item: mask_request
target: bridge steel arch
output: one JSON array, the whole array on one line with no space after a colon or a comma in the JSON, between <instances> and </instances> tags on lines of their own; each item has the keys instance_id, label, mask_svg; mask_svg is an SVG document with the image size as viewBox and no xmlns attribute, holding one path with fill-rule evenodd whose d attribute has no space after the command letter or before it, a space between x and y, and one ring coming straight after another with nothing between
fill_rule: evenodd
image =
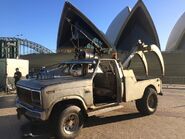
<instances>
[{"instance_id":1,"label":"bridge steel arch","mask_svg":"<svg viewBox=\"0 0 185 139\"><path fill-rule=\"evenodd\" d=\"M46 54L51 53L53 53L51 50L37 43L30 41L26 39L24 39L13 37L0 37L0 41L14 41L18 43L18 47L21 46L25 46L31 49L32 49L38 53Z\"/></svg>"}]
</instances>

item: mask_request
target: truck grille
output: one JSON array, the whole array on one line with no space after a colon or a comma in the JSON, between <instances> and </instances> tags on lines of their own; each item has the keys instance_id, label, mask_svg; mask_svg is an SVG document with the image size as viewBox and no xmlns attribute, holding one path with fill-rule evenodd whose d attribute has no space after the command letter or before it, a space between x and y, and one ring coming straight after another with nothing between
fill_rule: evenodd
<instances>
[{"instance_id":1,"label":"truck grille","mask_svg":"<svg viewBox=\"0 0 185 139\"><path fill-rule=\"evenodd\" d=\"M17 87L17 95L20 101L21 101L30 105L35 105L40 106L40 93L35 91L30 90L19 87Z\"/></svg>"},{"instance_id":2,"label":"truck grille","mask_svg":"<svg viewBox=\"0 0 185 139\"><path fill-rule=\"evenodd\" d=\"M17 94L20 100L26 103L31 104L32 104L31 91L29 90L24 89L19 87L17 87Z\"/></svg>"}]
</instances>

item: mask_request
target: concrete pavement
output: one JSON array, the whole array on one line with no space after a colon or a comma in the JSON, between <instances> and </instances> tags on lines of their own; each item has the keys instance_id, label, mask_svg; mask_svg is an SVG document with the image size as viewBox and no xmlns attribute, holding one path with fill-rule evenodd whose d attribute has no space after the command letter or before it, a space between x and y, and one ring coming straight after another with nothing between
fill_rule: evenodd
<instances>
[{"instance_id":1,"label":"concrete pavement","mask_svg":"<svg viewBox=\"0 0 185 139\"><path fill-rule=\"evenodd\" d=\"M138 113L133 102L128 103L124 104L124 108L102 114L96 117L91 117L86 121L85 125L77 139L113 139L142 139L154 139L158 138L163 139L169 138L167 139L184 139L185 137L185 89L174 89L164 89L164 96L159 96L159 106L157 112L153 115L144 117ZM37 139L53 139L55 138L52 134L50 129L47 123L39 123L39 122L32 124L23 117L20 121L16 119L15 102L15 95L12 96L0 97L0 138L3 139Z\"/></svg>"}]
</instances>

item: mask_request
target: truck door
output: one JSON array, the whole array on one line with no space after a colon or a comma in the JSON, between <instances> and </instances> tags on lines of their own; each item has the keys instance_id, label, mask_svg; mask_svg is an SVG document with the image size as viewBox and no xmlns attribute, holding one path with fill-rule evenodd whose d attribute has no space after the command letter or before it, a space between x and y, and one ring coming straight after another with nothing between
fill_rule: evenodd
<instances>
[{"instance_id":1,"label":"truck door","mask_svg":"<svg viewBox=\"0 0 185 139\"><path fill-rule=\"evenodd\" d=\"M115 60L100 60L100 61L97 68L96 75L94 77L93 82L94 86L93 88L94 98L94 102L97 103L104 103L117 102L118 100L118 95L120 92L118 94L118 75L117 66L115 62Z\"/></svg>"}]
</instances>

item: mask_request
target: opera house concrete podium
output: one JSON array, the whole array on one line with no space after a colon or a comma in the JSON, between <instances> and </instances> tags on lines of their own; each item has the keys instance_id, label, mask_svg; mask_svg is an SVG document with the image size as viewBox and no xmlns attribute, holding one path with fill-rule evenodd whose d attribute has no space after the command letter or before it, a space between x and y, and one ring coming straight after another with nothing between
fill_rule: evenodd
<instances>
[{"instance_id":1,"label":"opera house concrete podium","mask_svg":"<svg viewBox=\"0 0 185 139\"><path fill-rule=\"evenodd\" d=\"M165 79L169 81L167 82L181 83L185 83L185 12L179 19L175 25L171 32L167 43L166 50L163 54L166 60L166 68L168 69L167 74L168 79Z\"/></svg>"}]
</instances>

